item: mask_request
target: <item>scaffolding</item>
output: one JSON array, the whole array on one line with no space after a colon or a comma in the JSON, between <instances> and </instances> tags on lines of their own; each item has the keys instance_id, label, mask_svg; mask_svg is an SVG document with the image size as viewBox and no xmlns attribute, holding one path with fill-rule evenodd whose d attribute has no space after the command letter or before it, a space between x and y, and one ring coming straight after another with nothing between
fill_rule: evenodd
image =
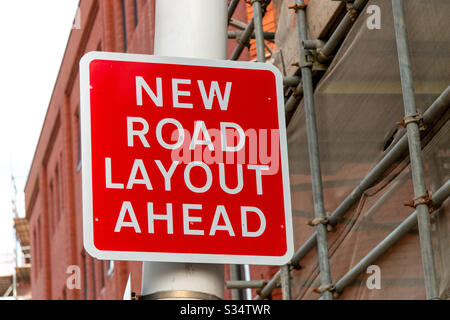
<instances>
[{"instance_id":1,"label":"scaffolding","mask_svg":"<svg viewBox=\"0 0 450 320\"><path fill-rule=\"evenodd\" d=\"M285 104L287 123L291 118L293 113L299 104L303 104L307 138L314 217L309 223L315 230L312 234L297 250L289 263L281 267L270 280L258 280L246 281L233 279L226 283L228 289L258 288L257 300L268 298L276 287L281 287L282 299L292 299L292 271L300 269L300 263L311 250L316 249L319 269L320 286L314 289L320 299L332 299L337 297L369 267L417 225L419 229L420 249L423 267L424 279L427 299L441 299L439 292L430 223L430 213L437 215L444 211L439 209L450 193L450 184L449 179L431 196L425 182L424 165L422 159L422 148L440 131L436 123L440 121L446 123L450 104L450 85L445 89L423 114L419 113L416 106L404 4L404 0L392 0L391 6L393 17L404 109L404 118L396 124L404 127L406 131L344 199L331 214L327 214L324 203L323 188L314 93L315 85L322 76L332 60L333 56L348 34L360 14L371 1L367 0L341 1L347 10L327 41L307 38L307 1L295 0L294 5L289 8L295 11L299 46L298 67L300 72L292 76L285 75L284 83L287 94ZM414 208L414 212L405 219L338 280L333 282L330 269L329 248L327 236L342 220L348 211L357 204L367 191L379 182L380 178L386 175L393 164L409 157L414 197L407 205ZM230 25L240 28L240 32L229 32L229 38L237 38L238 42L230 57L231 61L238 59L251 38L256 38L257 61L266 62L266 40L272 41L275 36L271 33L264 32L262 20L270 0L253 0L246 2L253 7L253 16L249 23L245 24L232 18L240 0L230 0L228 8L228 20ZM391 188L399 188L399 182Z\"/></svg>"}]
</instances>

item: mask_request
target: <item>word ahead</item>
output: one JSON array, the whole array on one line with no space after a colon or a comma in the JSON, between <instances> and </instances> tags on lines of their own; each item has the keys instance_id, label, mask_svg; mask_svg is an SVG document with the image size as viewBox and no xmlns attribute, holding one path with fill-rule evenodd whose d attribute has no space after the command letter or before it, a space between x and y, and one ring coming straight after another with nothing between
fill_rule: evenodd
<instances>
[{"instance_id":1,"label":"word ahead","mask_svg":"<svg viewBox=\"0 0 450 320\"><path fill-rule=\"evenodd\" d=\"M270 64L157 57L144 55L92 52L85 55L80 62L82 169L84 245L88 253L100 259L208 263L283 264L289 261L293 253L292 224L281 73Z\"/></svg>"}]
</instances>

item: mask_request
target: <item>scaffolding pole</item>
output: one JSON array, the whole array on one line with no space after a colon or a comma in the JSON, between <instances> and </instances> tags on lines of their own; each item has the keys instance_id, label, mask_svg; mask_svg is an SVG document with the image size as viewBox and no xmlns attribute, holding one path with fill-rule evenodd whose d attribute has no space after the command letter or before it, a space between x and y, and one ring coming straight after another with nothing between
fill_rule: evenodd
<instances>
[{"instance_id":1,"label":"scaffolding pole","mask_svg":"<svg viewBox=\"0 0 450 320\"><path fill-rule=\"evenodd\" d=\"M264 52L264 34L262 26L262 19L265 14L267 5L270 3L270 0L253 0L252 5L254 9L253 16L242 33L241 32L240 37L237 41L237 45L234 49L230 57L230 60L238 60L242 52L247 45L251 37L255 35L256 40L257 44L257 50L261 50L260 47ZM256 26L255 25L255 19L257 19ZM257 7L255 13L255 6ZM265 57L263 53L264 59L265 63ZM258 55L258 62L260 60ZM229 14L230 19L232 18ZM262 42L260 41L262 37ZM260 2L263 1L263 3Z\"/></svg>"},{"instance_id":2,"label":"scaffolding pole","mask_svg":"<svg viewBox=\"0 0 450 320\"><path fill-rule=\"evenodd\" d=\"M266 61L265 56L264 35L262 19L263 15L262 9L262 5L261 0L252 0L254 26L256 43L257 59L258 62L264 62Z\"/></svg>"},{"instance_id":3,"label":"scaffolding pole","mask_svg":"<svg viewBox=\"0 0 450 320\"><path fill-rule=\"evenodd\" d=\"M247 281L241 280L231 280L226 282L226 288L229 289L248 289L246 288L258 289L262 288L266 285L267 281L265 280L251 280Z\"/></svg>"},{"instance_id":4,"label":"scaffolding pole","mask_svg":"<svg viewBox=\"0 0 450 320\"><path fill-rule=\"evenodd\" d=\"M360 12L364 7L367 4L368 0L357 0L347 8L348 10L344 17L339 24L336 29L330 37L323 47L318 50L318 58L319 62L325 62L329 60L332 54L346 36L351 28Z\"/></svg>"},{"instance_id":5,"label":"scaffolding pole","mask_svg":"<svg viewBox=\"0 0 450 320\"><path fill-rule=\"evenodd\" d=\"M280 278L282 295L282 299L285 300L291 300L292 296L291 295L291 289L290 268L290 264L287 264L280 267Z\"/></svg>"},{"instance_id":6,"label":"scaffolding pole","mask_svg":"<svg viewBox=\"0 0 450 320\"><path fill-rule=\"evenodd\" d=\"M236 9L238 4L239 4L239 0L231 0L228 5L227 12L228 23L230 21Z\"/></svg>"},{"instance_id":7,"label":"scaffolding pole","mask_svg":"<svg viewBox=\"0 0 450 320\"><path fill-rule=\"evenodd\" d=\"M431 235L429 211L427 200L428 194L425 183L424 172L421 151L421 145L419 127L420 116L417 112L415 101L413 81L407 34L405 17L403 4L403 0L392 0L392 5L394 20L395 33L400 71L402 89L405 114L404 122L407 132L410 157L412 178L414 190L414 205L416 209L419 229L419 234L427 299L438 299L438 290L433 248Z\"/></svg>"},{"instance_id":8,"label":"scaffolding pole","mask_svg":"<svg viewBox=\"0 0 450 320\"><path fill-rule=\"evenodd\" d=\"M314 99L314 94L312 78L312 64L308 60L309 52L300 45L300 59L301 75L303 87L303 97L305 109L305 115L309 157L314 207L315 220L319 222L315 225L316 229L317 241L318 259L320 272L321 284L318 290L323 294L324 299L331 300L333 295L329 290L332 285L330 267L328 253L328 242L327 237L326 214L324 205L322 181L318 141ZM296 13L299 44L307 39L306 7L304 0L295 0L297 6Z\"/></svg>"},{"instance_id":9,"label":"scaffolding pole","mask_svg":"<svg viewBox=\"0 0 450 320\"><path fill-rule=\"evenodd\" d=\"M399 140L361 181L333 212L328 220L331 225L337 225L339 221L361 197L365 191L373 186L380 178L394 163L398 161L404 156L408 149L408 139L405 134ZM448 110L450 103L450 86L448 86L425 112L422 119L424 126L430 127ZM313 249L316 244L316 232L314 232L302 246L295 252L293 257L290 262L293 267L297 266L304 257ZM281 273L280 269L261 291L259 295L255 297L256 301L268 297L279 281ZM431 133L436 135L436 132Z\"/></svg>"},{"instance_id":10,"label":"scaffolding pole","mask_svg":"<svg viewBox=\"0 0 450 320\"><path fill-rule=\"evenodd\" d=\"M241 265L234 264L230 264L229 267L230 274L230 278L232 282L238 282L242 281L241 269ZM234 288L236 287L229 288L228 285L229 281L225 283L227 288L231 289L231 296L232 300L243 300L243 295L242 288Z\"/></svg>"},{"instance_id":11,"label":"scaffolding pole","mask_svg":"<svg viewBox=\"0 0 450 320\"><path fill-rule=\"evenodd\" d=\"M240 39L237 41L237 45L234 49L231 55L230 60L238 60L241 54L248 42L254 30L254 19L252 18L243 32Z\"/></svg>"}]
</instances>

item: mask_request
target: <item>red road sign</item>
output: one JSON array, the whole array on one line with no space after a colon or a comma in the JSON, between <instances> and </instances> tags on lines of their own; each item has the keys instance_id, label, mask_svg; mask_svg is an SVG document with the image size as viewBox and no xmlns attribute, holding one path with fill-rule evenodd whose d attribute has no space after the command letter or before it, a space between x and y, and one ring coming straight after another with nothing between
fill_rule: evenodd
<instances>
[{"instance_id":1,"label":"red road sign","mask_svg":"<svg viewBox=\"0 0 450 320\"><path fill-rule=\"evenodd\" d=\"M100 259L210 263L281 264L287 263L293 253L292 224L281 73L270 64L159 57L144 55L92 52L85 55L80 63L83 209L84 245L88 253Z\"/></svg>"}]
</instances>

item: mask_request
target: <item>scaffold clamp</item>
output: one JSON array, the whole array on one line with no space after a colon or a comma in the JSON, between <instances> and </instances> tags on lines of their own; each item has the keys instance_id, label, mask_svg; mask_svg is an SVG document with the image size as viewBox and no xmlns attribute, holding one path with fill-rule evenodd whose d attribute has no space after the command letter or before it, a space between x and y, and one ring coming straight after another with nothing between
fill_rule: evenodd
<instances>
[{"instance_id":1,"label":"scaffold clamp","mask_svg":"<svg viewBox=\"0 0 450 320\"><path fill-rule=\"evenodd\" d=\"M414 122L418 123L420 131L425 129L425 125L423 123L423 118L421 114L419 113L413 113L415 114L408 115L404 117L402 121L399 121L395 123L405 128L409 123Z\"/></svg>"},{"instance_id":2,"label":"scaffold clamp","mask_svg":"<svg viewBox=\"0 0 450 320\"><path fill-rule=\"evenodd\" d=\"M322 294L327 291L331 292L331 293L335 292L336 289L334 284L329 284L327 285L322 285L319 287L312 290L316 293L321 294Z\"/></svg>"},{"instance_id":3,"label":"scaffold clamp","mask_svg":"<svg viewBox=\"0 0 450 320\"><path fill-rule=\"evenodd\" d=\"M316 218L307 222L308 225L312 226L316 226L320 224L328 225L329 221L328 217L322 217L320 218Z\"/></svg>"},{"instance_id":4,"label":"scaffold clamp","mask_svg":"<svg viewBox=\"0 0 450 320\"><path fill-rule=\"evenodd\" d=\"M291 9L295 11L296 13L298 10L305 9L307 6L307 4L295 4L293 5L288 7L288 9Z\"/></svg>"},{"instance_id":5,"label":"scaffold clamp","mask_svg":"<svg viewBox=\"0 0 450 320\"><path fill-rule=\"evenodd\" d=\"M257 288L256 290L256 294L261 296L262 292L262 291L268 283L268 281L264 280L262 284L261 288ZM270 300L271 300L271 292L270 292L267 298Z\"/></svg>"},{"instance_id":6,"label":"scaffold clamp","mask_svg":"<svg viewBox=\"0 0 450 320\"><path fill-rule=\"evenodd\" d=\"M404 204L404 206L406 206L416 208L418 205L425 204L428 206L430 214L431 213L435 210L434 209L432 206L432 198L428 190L427 193L423 195L416 197L412 200L411 201Z\"/></svg>"}]
</instances>

